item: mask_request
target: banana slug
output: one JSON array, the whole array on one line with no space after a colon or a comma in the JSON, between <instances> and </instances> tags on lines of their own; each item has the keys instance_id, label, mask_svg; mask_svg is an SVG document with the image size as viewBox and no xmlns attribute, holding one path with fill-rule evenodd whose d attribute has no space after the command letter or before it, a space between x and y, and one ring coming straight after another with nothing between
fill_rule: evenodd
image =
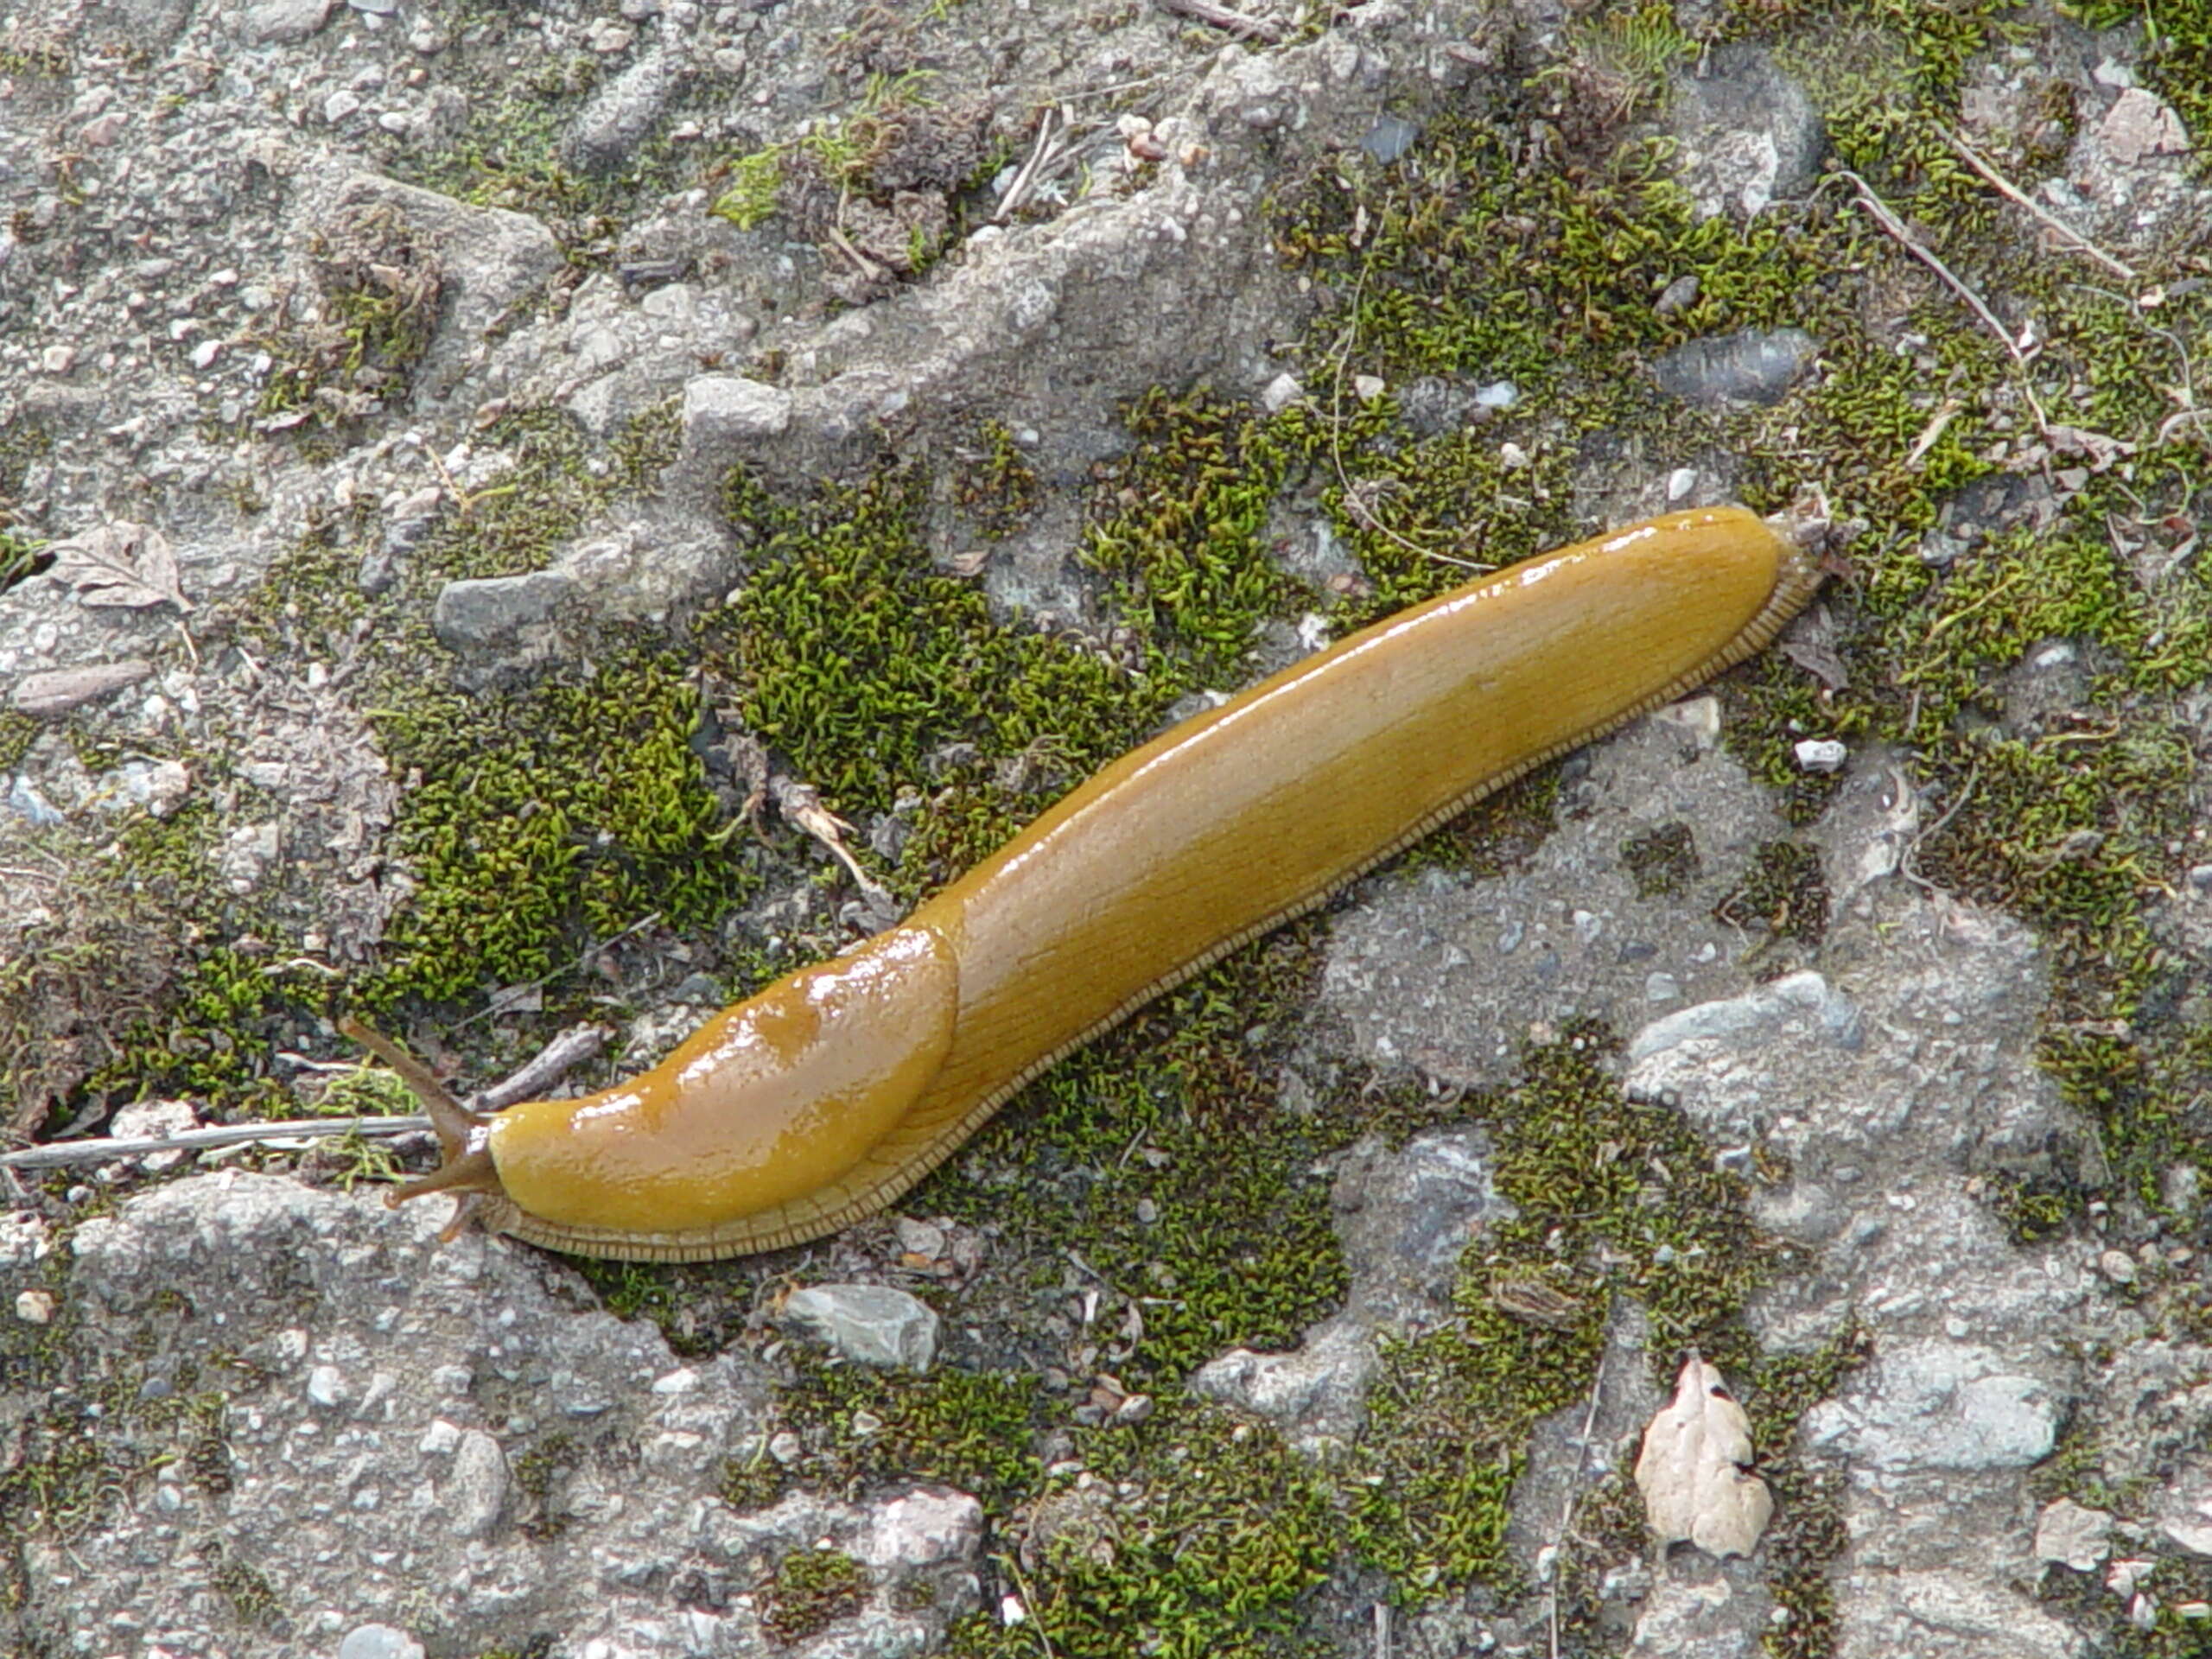
<instances>
[{"instance_id":1,"label":"banana slug","mask_svg":"<svg viewBox=\"0 0 2212 1659\"><path fill-rule=\"evenodd\" d=\"M1306 911L1483 795L1696 685L1769 644L1821 581L1799 537L1738 507L1666 515L1503 569L1351 635L1109 765L899 925L831 961L799 970L712 1018L647 1073L592 1095L469 1113L403 1052L349 1020L345 1027L396 1067L431 1110L445 1155L440 1170L395 1191L391 1202L455 1191L485 1226L558 1251L628 1259L686 1260L743 1255L817 1238L887 1206L952 1153L1010 1096L1059 1058L1246 940Z\"/></svg>"}]
</instances>

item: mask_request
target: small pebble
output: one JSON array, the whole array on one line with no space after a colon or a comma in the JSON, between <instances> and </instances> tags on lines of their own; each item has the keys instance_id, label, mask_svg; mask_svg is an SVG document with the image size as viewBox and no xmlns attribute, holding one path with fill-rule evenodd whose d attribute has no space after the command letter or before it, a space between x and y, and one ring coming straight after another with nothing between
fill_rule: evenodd
<instances>
[{"instance_id":1,"label":"small pebble","mask_svg":"<svg viewBox=\"0 0 2212 1659\"><path fill-rule=\"evenodd\" d=\"M1798 764L1803 771L1813 773L1834 773L1842 769L1848 756L1847 747L1842 741L1833 740L1805 740L1795 744L1794 753Z\"/></svg>"},{"instance_id":2,"label":"small pebble","mask_svg":"<svg viewBox=\"0 0 2212 1659\"><path fill-rule=\"evenodd\" d=\"M56 1309L56 1301L52 1294L43 1289L32 1288L19 1292L15 1301L15 1310L18 1319L27 1323L43 1325L51 1322Z\"/></svg>"}]
</instances>

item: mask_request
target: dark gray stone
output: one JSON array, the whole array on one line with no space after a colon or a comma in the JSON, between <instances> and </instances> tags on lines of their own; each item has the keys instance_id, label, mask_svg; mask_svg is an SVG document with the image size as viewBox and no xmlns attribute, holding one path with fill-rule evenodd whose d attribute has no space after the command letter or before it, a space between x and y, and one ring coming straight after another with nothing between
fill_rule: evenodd
<instances>
[{"instance_id":1,"label":"dark gray stone","mask_svg":"<svg viewBox=\"0 0 2212 1659\"><path fill-rule=\"evenodd\" d=\"M1818 343L1802 329L1785 328L1772 330L1751 329L1689 341L1660 359L1654 368L1661 389L1682 401L1714 408L1732 403L1772 404L1781 400L1818 351Z\"/></svg>"}]
</instances>

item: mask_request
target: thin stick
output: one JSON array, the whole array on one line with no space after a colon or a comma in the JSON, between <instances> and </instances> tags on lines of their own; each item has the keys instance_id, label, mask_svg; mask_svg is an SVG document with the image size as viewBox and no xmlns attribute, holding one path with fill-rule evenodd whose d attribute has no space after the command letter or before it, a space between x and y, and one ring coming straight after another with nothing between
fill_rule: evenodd
<instances>
[{"instance_id":1,"label":"thin stick","mask_svg":"<svg viewBox=\"0 0 2212 1659\"><path fill-rule=\"evenodd\" d=\"M1155 0L1163 10L1243 36L1256 38L1272 43L1280 43L1285 36L1281 26L1247 16L1206 0Z\"/></svg>"},{"instance_id":2,"label":"thin stick","mask_svg":"<svg viewBox=\"0 0 2212 1659\"><path fill-rule=\"evenodd\" d=\"M1914 239L1901 219L1885 204L1864 179L1847 169L1840 169L1838 175L1858 190L1860 206L1906 251L1926 265L1969 307L1986 327L1999 339L2017 362L2024 365L2028 359L2026 352L1976 293L1936 255Z\"/></svg>"},{"instance_id":3,"label":"thin stick","mask_svg":"<svg viewBox=\"0 0 2212 1659\"><path fill-rule=\"evenodd\" d=\"M1357 343L1358 307L1372 264L1371 257L1363 261L1347 308L1347 319L1332 353L1330 410L1330 459L1349 512L1366 528L1419 557L1479 572L1490 567L1423 547L1381 522L1378 512L1360 501L1342 458L1343 401L1345 373L1351 352Z\"/></svg>"},{"instance_id":4,"label":"thin stick","mask_svg":"<svg viewBox=\"0 0 2212 1659\"><path fill-rule=\"evenodd\" d=\"M573 969L595 954L607 950L660 922L663 914L656 910L616 933L579 953L569 962L534 981L512 988L505 997L495 995L484 1008L452 1027L456 1032L511 1008L515 996L540 989Z\"/></svg>"},{"instance_id":5,"label":"thin stick","mask_svg":"<svg viewBox=\"0 0 2212 1659\"><path fill-rule=\"evenodd\" d=\"M102 1136L47 1144L0 1155L0 1169L49 1168L173 1151L194 1151L209 1147L288 1140L321 1138L356 1134L372 1138L386 1138L432 1129L427 1116L406 1116L289 1121L203 1128L165 1136L118 1138Z\"/></svg>"},{"instance_id":6,"label":"thin stick","mask_svg":"<svg viewBox=\"0 0 2212 1659\"><path fill-rule=\"evenodd\" d=\"M1601 1397L1607 1351L1601 1345L1592 1380L1589 1403L1576 1445L1574 1465L1568 1477L1554 1550L1552 1571L1548 1579L1548 1659L1560 1659L1559 1583L1567 1536L1572 1528L1573 1513L1579 1501L1578 1485Z\"/></svg>"},{"instance_id":7,"label":"thin stick","mask_svg":"<svg viewBox=\"0 0 2212 1659\"><path fill-rule=\"evenodd\" d=\"M1935 130L1969 166L2002 194L2023 208L2058 235L2066 248L2090 257L2124 281L2135 282L2139 275L2133 268L2102 250L2023 193L1994 169L1961 136L1938 124Z\"/></svg>"},{"instance_id":8,"label":"thin stick","mask_svg":"<svg viewBox=\"0 0 2212 1659\"><path fill-rule=\"evenodd\" d=\"M402 1115L347 1118L324 1118L207 1127L160 1137L90 1136L0 1154L0 1169L49 1168L173 1151L192 1151L217 1147L359 1134L370 1138L391 1138L435 1128L428 1116ZM517 1101L538 1096L565 1071L602 1051L608 1034L602 1027L586 1025L570 1027L557 1034L537 1055L505 1079L470 1097L470 1103L480 1111L496 1110ZM427 1068L389 1040L378 1037L375 1052L397 1070L401 1064L429 1078Z\"/></svg>"},{"instance_id":9,"label":"thin stick","mask_svg":"<svg viewBox=\"0 0 2212 1659\"><path fill-rule=\"evenodd\" d=\"M1048 167L1056 163L1066 141L1067 124L1056 124L1060 116L1053 105L1047 105L1042 108L1032 150L1019 168L993 215L994 222L1006 224L1022 205Z\"/></svg>"},{"instance_id":10,"label":"thin stick","mask_svg":"<svg viewBox=\"0 0 2212 1659\"><path fill-rule=\"evenodd\" d=\"M1978 766L1972 771L1951 804L1933 824L1917 832L1901 854L1898 865L1899 873L1931 895L1939 891L1938 885L1920 873L1917 864L1917 855L1922 845L1940 833L1967 804L1979 782Z\"/></svg>"}]
</instances>

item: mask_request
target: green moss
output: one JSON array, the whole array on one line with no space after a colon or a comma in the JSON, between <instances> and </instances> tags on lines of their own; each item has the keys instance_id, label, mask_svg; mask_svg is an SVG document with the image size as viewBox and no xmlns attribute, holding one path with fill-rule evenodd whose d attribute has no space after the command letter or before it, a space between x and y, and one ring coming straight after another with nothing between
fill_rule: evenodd
<instances>
[{"instance_id":1,"label":"green moss","mask_svg":"<svg viewBox=\"0 0 2212 1659\"><path fill-rule=\"evenodd\" d=\"M1639 898L1648 898L1678 895L1695 877L1700 867L1690 825L1678 822L1656 827L1623 842L1620 850L1623 864L1636 882Z\"/></svg>"},{"instance_id":2,"label":"green moss","mask_svg":"<svg viewBox=\"0 0 2212 1659\"><path fill-rule=\"evenodd\" d=\"M931 1207L1000 1229L1020 1253L1074 1248L1084 1265L1080 1285L1097 1292L1096 1320L1127 1332L1121 1375L1165 1383L1228 1347L1285 1348L1341 1297L1346 1279L1316 1158L1346 1143L1356 1126L1334 1113L1295 1117L1281 1103L1281 1022L1307 994L1316 963L1311 927L1295 927L1241 950L1054 1069L1001 1113L960 1165L928 1190Z\"/></svg>"},{"instance_id":3,"label":"green moss","mask_svg":"<svg viewBox=\"0 0 2212 1659\"><path fill-rule=\"evenodd\" d=\"M703 927L744 899L758 880L741 846L721 835L721 811L691 739L702 714L698 691L687 664L674 657L643 651L522 691L474 696L425 687L402 694L375 716L380 742L397 770L419 772L393 830L393 845L418 873L419 888L388 933L386 965L363 995L371 1006L386 1009L404 996L449 1001L487 987L539 980L567 965L575 952L657 917L659 925L681 934Z\"/></svg>"},{"instance_id":4,"label":"green moss","mask_svg":"<svg viewBox=\"0 0 2212 1659\"><path fill-rule=\"evenodd\" d=\"M818 1548L791 1552L782 1559L761 1598L760 1613L763 1627L773 1640L791 1643L816 1636L839 1620L858 1612L865 1599L868 1576L860 1562L841 1551Z\"/></svg>"},{"instance_id":5,"label":"green moss","mask_svg":"<svg viewBox=\"0 0 2212 1659\"><path fill-rule=\"evenodd\" d=\"M1755 936L1755 949L1766 951L1786 941L1808 951L1816 949L1826 933L1829 918L1829 893L1817 850L1797 842L1775 841L1760 844L1744 878L1714 908L1715 918Z\"/></svg>"},{"instance_id":6,"label":"green moss","mask_svg":"<svg viewBox=\"0 0 2212 1659\"><path fill-rule=\"evenodd\" d=\"M1080 1436L1077 1452L1096 1485L1071 1491L1068 1478L1054 1483L1031 1513L1036 1556L1032 1571L1014 1575L1028 1622L1005 1627L986 1613L957 1626L949 1649L964 1659L1009 1659L1041 1651L1040 1641L1063 1659L1115 1659L1131 1653L1236 1656L1240 1659L1314 1651L1300 1633L1306 1596L1326 1579L1335 1551L1333 1516L1325 1481L1264 1427L1236 1423L1217 1408L1185 1402L1167 1406L1136 1430L1097 1429Z\"/></svg>"},{"instance_id":7,"label":"green moss","mask_svg":"<svg viewBox=\"0 0 2212 1659\"><path fill-rule=\"evenodd\" d=\"M11 509L22 497L31 466L51 453L54 441L43 423L20 415L0 428L0 594L31 576L52 561L43 551L45 540L20 527ZM9 734L8 721L22 718L10 714L0 716L0 753L4 753Z\"/></svg>"},{"instance_id":8,"label":"green moss","mask_svg":"<svg viewBox=\"0 0 2212 1659\"><path fill-rule=\"evenodd\" d=\"M43 540L0 527L0 594L43 570L52 559L45 551ZM11 718L20 721L26 717L10 715Z\"/></svg>"},{"instance_id":9,"label":"green moss","mask_svg":"<svg viewBox=\"0 0 2212 1659\"><path fill-rule=\"evenodd\" d=\"M0 47L0 73L60 79L72 73L73 57L66 43L60 40L28 35L13 39L6 47Z\"/></svg>"},{"instance_id":10,"label":"green moss","mask_svg":"<svg viewBox=\"0 0 2212 1659\"><path fill-rule=\"evenodd\" d=\"M742 231L750 231L774 214L779 207L783 167L780 149L771 148L743 154L728 162L728 186L709 210Z\"/></svg>"},{"instance_id":11,"label":"green moss","mask_svg":"<svg viewBox=\"0 0 2212 1659\"><path fill-rule=\"evenodd\" d=\"M481 486L463 493L454 512L442 518L418 555L419 582L511 576L542 569L558 543L579 531L593 513L603 510L624 484L637 484L639 464L620 465L597 455L583 431L567 414L550 407L504 414L482 433L479 446L502 453L512 462ZM621 453L626 457L664 449L664 439Z\"/></svg>"},{"instance_id":12,"label":"green moss","mask_svg":"<svg viewBox=\"0 0 2212 1659\"><path fill-rule=\"evenodd\" d=\"M894 1479L938 1481L971 1493L995 1509L1003 1508L1015 1494L1034 1488L1042 1470L1034 1449L1039 1405L1033 1377L941 1368L922 1375L819 1365L804 1368L797 1382L779 1391L776 1421L779 1429L798 1435L802 1452L789 1465L766 1457L765 1451L733 1459L725 1471L724 1497L735 1508L758 1508L772 1503L792 1484L850 1495L872 1483Z\"/></svg>"},{"instance_id":13,"label":"green moss","mask_svg":"<svg viewBox=\"0 0 2212 1659\"><path fill-rule=\"evenodd\" d=\"M225 1598L240 1624L267 1628L276 1621L281 1605L274 1586L266 1575L251 1565L223 1554L210 1571L209 1580L213 1588Z\"/></svg>"},{"instance_id":14,"label":"green moss","mask_svg":"<svg viewBox=\"0 0 2212 1659\"><path fill-rule=\"evenodd\" d=\"M524 213L545 224L571 252L588 251L610 227L606 215L628 188L673 182L665 142L648 139L620 179L592 180L574 172L561 160L561 137L599 84L605 70L597 56L583 51L550 56L541 49L530 54L526 73L471 86L468 121L452 143L429 147L378 139L385 165L397 177L478 206Z\"/></svg>"},{"instance_id":15,"label":"green moss","mask_svg":"<svg viewBox=\"0 0 2212 1659\"><path fill-rule=\"evenodd\" d=\"M936 571L922 539L923 480L914 473L879 472L858 486L826 486L800 507L780 506L741 476L729 495L760 551L754 575L730 608L709 620L702 637L709 661L740 688L740 709L749 728L773 744L845 816L888 810L901 787L917 786L959 765L957 745L985 761L1025 754L1033 760L1030 811L1137 739L1161 707L1157 691L1134 686L1102 658L1014 625L995 623L977 586ZM988 847L966 848L969 862Z\"/></svg>"},{"instance_id":16,"label":"green moss","mask_svg":"<svg viewBox=\"0 0 2212 1659\"><path fill-rule=\"evenodd\" d=\"M0 710L0 770L11 769L22 760L38 734L41 727L35 718L10 710Z\"/></svg>"},{"instance_id":17,"label":"green moss","mask_svg":"<svg viewBox=\"0 0 2212 1659\"><path fill-rule=\"evenodd\" d=\"M263 417L304 410L327 426L357 419L398 400L435 334L444 282L442 260L393 207L380 204L351 209L310 242L310 267L321 296L320 315L288 324L262 341L277 360L258 402Z\"/></svg>"},{"instance_id":18,"label":"green moss","mask_svg":"<svg viewBox=\"0 0 2212 1659\"><path fill-rule=\"evenodd\" d=\"M512 1473L517 1489L529 1501L532 1512L521 1522L520 1531L535 1541L543 1541L561 1535L575 1518L556 1501L560 1481L579 1461L580 1450L571 1435L557 1432L538 1438L512 1462Z\"/></svg>"},{"instance_id":19,"label":"green moss","mask_svg":"<svg viewBox=\"0 0 2212 1659\"><path fill-rule=\"evenodd\" d=\"M21 1439L22 1452L0 1476L0 1513L14 1536L74 1536L93 1523L118 1502L139 1469L139 1461L99 1433L80 1407L64 1403L24 1416ZM10 1575L21 1564L10 1562Z\"/></svg>"},{"instance_id":20,"label":"green moss","mask_svg":"<svg viewBox=\"0 0 2212 1659\"><path fill-rule=\"evenodd\" d=\"M1271 561L1266 535L1268 510L1300 448L1294 429L1200 391L1179 399L1154 391L1123 411L1135 443L1127 456L1101 470L1094 512L1081 552L1084 565L1110 578L1108 603L1147 643L1147 679L1177 693L1236 678L1259 621L1305 605L1310 598Z\"/></svg>"},{"instance_id":21,"label":"green moss","mask_svg":"<svg viewBox=\"0 0 2212 1659\"><path fill-rule=\"evenodd\" d=\"M285 997L262 963L224 946L207 950L181 976L171 1004L163 1014L144 1018L123 1032L115 1058L92 1072L88 1086L96 1092L130 1100L160 1094L237 1100L277 1090L267 1074L275 1018Z\"/></svg>"},{"instance_id":22,"label":"green moss","mask_svg":"<svg viewBox=\"0 0 2212 1659\"><path fill-rule=\"evenodd\" d=\"M1465 1103L1495 1138L1495 1182L1519 1214L1482 1230L1464 1259L1452 1325L1389 1351L1389 1382L1370 1395L1370 1422L1356 1446L1349 1537L1362 1559L1389 1572L1400 1594L1421 1599L1478 1580L1510 1580L1503 1546L1506 1503L1539 1419L1587 1398L1613 1298L1630 1295L1649 1312L1655 1367L1694 1346L1755 1389L1773 1369L1752 1342L1741 1318L1745 1297L1782 1264L1746 1219L1741 1180L1714 1170L1711 1153L1674 1110L1624 1099L1605 1071L1602 1033L1580 1028L1526 1054L1526 1082ZM1754 1420L1767 1422L1780 1408L1778 1394Z\"/></svg>"},{"instance_id":23,"label":"green moss","mask_svg":"<svg viewBox=\"0 0 2212 1659\"><path fill-rule=\"evenodd\" d=\"M972 451L963 451L954 496L988 541L1001 541L1015 531L1034 512L1039 498L1039 479L1022 454L1011 429L997 420L981 422Z\"/></svg>"}]
</instances>

